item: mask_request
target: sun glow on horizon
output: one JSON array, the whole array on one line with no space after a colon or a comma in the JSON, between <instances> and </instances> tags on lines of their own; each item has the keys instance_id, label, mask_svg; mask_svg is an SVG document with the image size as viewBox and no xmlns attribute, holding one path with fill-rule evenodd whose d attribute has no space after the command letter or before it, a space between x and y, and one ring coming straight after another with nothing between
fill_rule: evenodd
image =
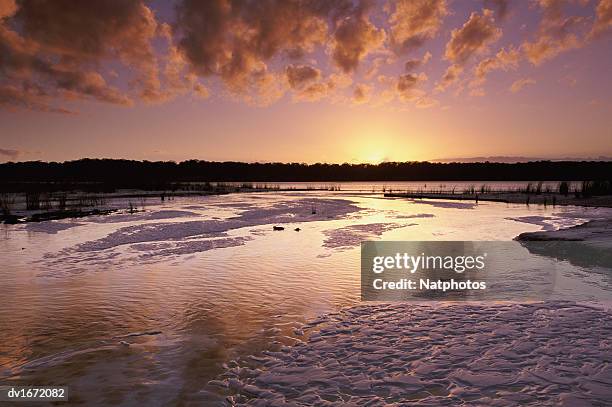
<instances>
[{"instance_id":1,"label":"sun glow on horizon","mask_svg":"<svg viewBox=\"0 0 612 407\"><path fill-rule=\"evenodd\" d=\"M386 161L390 161L387 155L383 152L376 152L378 153L374 153L368 158L367 162L374 164L379 164Z\"/></svg>"}]
</instances>

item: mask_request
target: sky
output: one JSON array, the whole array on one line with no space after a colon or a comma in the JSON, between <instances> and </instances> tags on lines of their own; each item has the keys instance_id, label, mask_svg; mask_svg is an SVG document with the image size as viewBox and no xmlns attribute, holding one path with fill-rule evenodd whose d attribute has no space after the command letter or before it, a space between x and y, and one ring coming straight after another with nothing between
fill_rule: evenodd
<instances>
[{"instance_id":1,"label":"sky","mask_svg":"<svg viewBox=\"0 0 612 407\"><path fill-rule=\"evenodd\" d=\"M258 162L369 162L426 160L476 157L591 158L612 156L612 0L408 0L400 1L318 0L191 0L163 1L119 0L88 2L68 0L0 0L0 161L60 161L84 158L119 158L180 161L190 159Z\"/></svg>"}]
</instances>

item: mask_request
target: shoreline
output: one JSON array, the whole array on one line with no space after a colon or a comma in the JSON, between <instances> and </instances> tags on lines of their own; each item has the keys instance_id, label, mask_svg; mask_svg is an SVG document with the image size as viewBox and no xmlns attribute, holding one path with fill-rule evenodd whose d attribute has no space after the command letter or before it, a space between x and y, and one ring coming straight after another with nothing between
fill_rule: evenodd
<instances>
[{"instance_id":1,"label":"shoreline","mask_svg":"<svg viewBox=\"0 0 612 407\"><path fill-rule=\"evenodd\" d=\"M547 231L525 232L518 235L514 240L519 242L532 253L536 255L551 257L561 261L567 261L576 266L589 268L594 266L603 268L612 269L612 219L603 219L591 220L576 226L555 230Z\"/></svg>"},{"instance_id":2,"label":"shoreline","mask_svg":"<svg viewBox=\"0 0 612 407\"><path fill-rule=\"evenodd\" d=\"M585 242L602 241L600 242L610 241L612 246L612 219L593 219L579 225L555 230L530 232L525 232L518 235L515 240L524 242L529 241L578 241Z\"/></svg>"},{"instance_id":3,"label":"shoreline","mask_svg":"<svg viewBox=\"0 0 612 407\"><path fill-rule=\"evenodd\" d=\"M533 194L529 194L513 192L486 192L481 194L423 193L396 193L390 192L383 194L385 198L429 199L440 200L452 200L482 202L496 202L516 204L554 206L569 206L594 207L603 207L612 208L612 195L588 197L590 198L577 198L573 196L549 193Z\"/></svg>"},{"instance_id":4,"label":"shoreline","mask_svg":"<svg viewBox=\"0 0 612 407\"><path fill-rule=\"evenodd\" d=\"M301 192L324 191L332 191L332 189L310 189L290 188L286 189L266 188L237 188L232 190L227 189L208 191L141 191L113 193L79 193L72 191L67 191L63 194L72 193L70 197L65 198L64 209L55 208L51 206L47 209L14 209L4 214L0 213L0 224L13 224L36 223L51 220L74 219L95 215L106 215L124 210L131 214L142 211L143 205L151 203L145 200L155 199L163 202L176 198L217 196L241 193ZM106 200L127 200L126 205L122 206L105 205ZM51 196L45 203L57 202L57 197ZM94 205L84 204L80 205L81 201L98 203ZM133 205L130 199L134 199Z\"/></svg>"}]
</instances>

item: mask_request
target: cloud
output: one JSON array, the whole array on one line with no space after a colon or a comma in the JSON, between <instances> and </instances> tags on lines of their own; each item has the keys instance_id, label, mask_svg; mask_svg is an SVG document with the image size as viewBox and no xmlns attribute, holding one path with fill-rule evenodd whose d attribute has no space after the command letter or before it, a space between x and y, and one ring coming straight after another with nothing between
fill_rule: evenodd
<instances>
[{"instance_id":1,"label":"cloud","mask_svg":"<svg viewBox=\"0 0 612 407\"><path fill-rule=\"evenodd\" d=\"M400 0L394 3L395 7L391 13L389 20L390 26L390 41L393 49L398 53L402 53L413 48L420 46L427 40L435 37L441 27L444 17L449 14L447 6L446 0Z\"/></svg>"},{"instance_id":2,"label":"cloud","mask_svg":"<svg viewBox=\"0 0 612 407\"><path fill-rule=\"evenodd\" d=\"M317 45L325 45L329 35L329 24L334 24L335 19L351 15L350 1L310 2L286 1L246 2L218 0L203 1L191 0L183 0L177 8L178 19L177 24L178 47L185 56L192 71L202 77L215 76L220 77L230 90L237 94L246 93L258 86L257 76L268 71L268 63L274 57L283 55L290 58L296 58L314 50Z\"/></svg>"},{"instance_id":3,"label":"cloud","mask_svg":"<svg viewBox=\"0 0 612 407\"><path fill-rule=\"evenodd\" d=\"M399 77L396 84L396 89L400 100L405 101L416 101L420 98L424 96L424 92L420 89L418 89L418 85L428 80L427 76L423 73L418 74L408 73L409 74L404 74Z\"/></svg>"},{"instance_id":4,"label":"cloud","mask_svg":"<svg viewBox=\"0 0 612 407\"><path fill-rule=\"evenodd\" d=\"M18 86L12 85L0 85L0 106L8 110L13 110L22 109L56 113L74 113L68 109L56 107L51 104L52 98L48 95L40 88L29 83L25 82Z\"/></svg>"},{"instance_id":5,"label":"cloud","mask_svg":"<svg viewBox=\"0 0 612 407\"><path fill-rule=\"evenodd\" d=\"M486 8L492 6L495 10L496 16L499 20L503 20L507 17L509 9L509 0L485 0L484 3Z\"/></svg>"},{"instance_id":6,"label":"cloud","mask_svg":"<svg viewBox=\"0 0 612 407\"><path fill-rule=\"evenodd\" d=\"M559 83L564 84L570 87L575 87L578 82L578 81L574 76L570 75L566 75L558 80Z\"/></svg>"},{"instance_id":7,"label":"cloud","mask_svg":"<svg viewBox=\"0 0 612 407\"><path fill-rule=\"evenodd\" d=\"M193 73L201 77L219 77L234 95L261 94L262 77L271 78L276 74L270 66L275 58L298 59L320 47L329 47L332 60L343 72L353 72L364 58L384 41L384 31L375 27L367 18L367 3L348 0L318 1L284 1L247 2L216 0L207 1L183 0L177 8L178 17L176 34L179 48ZM289 88L303 88L298 98L319 98L334 86L328 83L308 83L319 79L312 69L292 67L284 73ZM284 89L276 89L282 94Z\"/></svg>"},{"instance_id":8,"label":"cloud","mask_svg":"<svg viewBox=\"0 0 612 407\"><path fill-rule=\"evenodd\" d=\"M457 64L464 64L474 55L486 51L488 45L498 40L502 34L502 30L496 27L492 10L484 9L481 15L473 11L466 23L460 28L452 31L450 41L447 43L445 51L445 58L450 61Z\"/></svg>"},{"instance_id":9,"label":"cloud","mask_svg":"<svg viewBox=\"0 0 612 407\"><path fill-rule=\"evenodd\" d=\"M432 55L428 50L421 59L412 59L405 62L404 66L405 72L412 72L416 69L423 65L424 65L431 59Z\"/></svg>"},{"instance_id":10,"label":"cloud","mask_svg":"<svg viewBox=\"0 0 612 407\"><path fill-rule=\"evenodd\" d=\"M489 45L499 39L503 31L496 26L492 11L488 9L483 9L481 14L472 12L467 22L465 22L461 28L455 29L451 32L451 38L446 45L444 58L454 63L448 67L443 76L436 86L436 90L440 92L444 91L458 81L459 77L468 61L475 55L483 53L487 50Z\"/></svg>"},{"instance_id":11,"label":"cloud","mask_svg":"<svg viewBox=\"0 0 612 407\"><path fill-rule=\"evenodd\" d=\"M368 20L366 11L360 11L355 14L345 18L340 22L334 34L332 58L335 63L340 69L346 73L355 71L361 60L371 52L381 46L385 38L385 34L383 29L378 29Z\"/></svg>"},{"instance_id":12,"label":"cloud","mask_svg":"<svg viewBox=\"0 0 612 407\"><path fill-rule=\"evenodd\" d=\"M346 74L331 74L326 78L313 83L310 80L307 85L303 86L294 93L293 99L297 101L316 101L330 96L334 91L348 88L352 83L352 77Z\"/></svg>"},{"instance_id":13,"label":"cloud","mask_svg":"<svg viewBox=\"0 0 612 407\"><path fill-rule=\"evenodd\" d=\"M382 86L382 90L372 97L370 102L375 106L379 106L387 104L397 98L399 101L413 104L416 108L427 108L439 105L438 101L430 97L425 90L422 89L422 85L429 79L424 72L418 74L414 73L409 73L403 74L398 77L394 77L382 75L378 76L377 81L380 86Z\"/></svg>"},{"instance_id":14,"label":"cloud","mask_svg":"<svg viewBox=\"0 0 612 407\"><path fill-rule=\"evenodd\" d=\"M310 82L315 81L319 79L321 75L321 71L317 69L307 65L288 65L285 70L287 79L289 84L292 89L299 89Z\"/></svg>"},{"instance_id":15,"label":"cloud","mask_svg":"<svg viewBox=\"0 0 612 407\"><path fill-rule=\"evenodd\" d=\"M352 101L357 104L362 104L368 102L370 99L370 95L372 88L371 86L364 84L360 84L354 87Z\"/></svg>"},{"instance_id":16,"label":"cloud","mask_svg":"<svg viewBox=\"0 0 612 407\"><path fill-rule=\"evenodd\" d=\"M435 99L425 96L423 96L416 101L415 105L417 108L424 109L430 108L434 107L439 106L439 101Z\"/></svg>"},{"instance_id":17,"label":"cloud","mask_svg":"<svg viewBox=\"0 0 612 407\"><path fill-rule=\"evenodd\" d=\"M21 151L10 149L6 149L0 148L0 156L4 156L8 158L9 159L15 159L17 158L21 155ZM0 5L1 7L1 2Z\"/></svg>"},{"instance_id":18,"label":"cloud","mask_svg":"<svg viewBox=\"0 0 612 407\"><path fill-rule=\"evenodd\" d=\"M470 91L469 95L475 97L480 97L485 96L485 92L484 89L480 88L475 88Z\"/></svg>"},{"instance_id":19,"label":"cloud","mask_svg":"<svg viewBox=\"0 0 612 407\"><path fill-rule=\"evenodd\" d=\"M457 64L452 64L454 65L449 66L443 75L441 81L437 83L436 90L440 92L445 90L452 85L458 80L460 75L463 71L463 67Z\"/></svg>"},{"instance_id":20,"label":"cloud","mask_svg":"<svg viewBox=\"0 0 612 407\"><path fill-rule=\"evenodd\" d=\"M511 47L506 50L505 48L500 49L494 56L485 59L479 62L475 69L475 75L478 84L482 84L485 80L489 72L496 70L502 70L507 71L511 69L517 69L521 58L521 55L519 51L511 46Z\"/></svg>"},{"instance_id":21,"label":"cloud","mask_svg":"<svg viewBox=\"0 0 612 407\"><path fill-rule=\"evenodd\" d=\"M161 102L189 92L193 95L199 98L206 98L210 95L207 87L200 82L197 75L189 70L189 65L184 54L178 47L174 41L174 31L170 25L166 23L162 23L159 27L159 35L166 40L167 50L163 58L163 68L164 90L157 100Z\"/></svg>"},{"instance_id":22,"label":"cloud","mask_svg":"<svg viewBox=\"0 0 612 407\"><path fill-rule=\"evenodd\" d=\"M15 1L16 0L0 0L0 19L13 16L17 10L17 5Z\"/></svg>"},{"instance_id":23,"label":"cloud","mask_svg":"<svg viewBox=\"0 0 612 407\"><path fill-rule=\"evenodd\" d=\"M370 101L397 99L428 105L418 72L433 56L424 49L421 56L404 56L440 34L445 18L452 13L450 7L459 3L446 0L405 0L389 1L357 0L177 0L175 21L159 22L151 2L143 0L116 0L93 2L75 2L71 0L0 0L0 108L13 110L26 109L48 112L72 113L80 100L92 101L124 106L140 103L161 103L181 95L206 98L215 90L218 95L257 105L271 104L289 93L294 100ZM473 94L484 92L482 86L490 72L515 70L523 58L537 65L568 49L580 47L608 31L612 23L612 0L530 0L542 17L535 32L518 46L506 46L476 62L472 78L459 78L477 56L485 53L503 34L497 23L507 17L511 3L507 0L483 0L484 9L471 13L466 22L452 31L444 49L444 58L450 64L436 85L436 92L460 82L462 86L468 83ZM382 73L390 78L381 90L378 85L353 85L353 76L370 81ZM586 3L594 6L594 18L581 11L575 16L565 16L566 12Z\"/></svg>"},{"instance_id":24,"label":"cloud","mask_svg":"<svg viewBox=\"0 0 612 407\"><path fill-rule=\"evenodd\" d=\"M537 82L533 79L529 78L524 78L517 80L511 85L510 90L513 94L518 92L524 87L528 85L534 84Z\"/></svg>"},{"instance_id":25,"label":"cloud","mask_svg":"<svg viewBox=\"0 0 612 407\"><path fill-rule=\"evenodd\" d=\"M327 96L332 89L333 91L333 86L329 83L320 82L309 85L296 94L295 100L308 101L316 101L321 99Z\"/></svg>"},{"instance_id":26,"label":"cloud","mask_svg":"<svg viewBox=\"0 0 612 407\"><path fill-rule=\"evenodd\" d=\"M179 47L185 54L193 69L202 75L219 75L228 82L237 77L242 76L250 70L280 53L298 56L313 49L315 45L325 43L327 28L326 16L338 2L332 2L317 7L314 2L306 3L293 1L233 2L221 0L200 1L194 0L184 0L177 6L178 18Z\"/></svg>"},{"instance_id":27,"label":"cloud","mask_svg":"<svg viewBox=\"0 0 612 407\"><path fill-rule=\"evenodd\" d=\"M143 100L154 100L161 95L161 86L158 73L158 62L151 43L156 35L158 26L152 11L139 0L132 0L109 2L72 2L65 0L19 2L17 9L14 2L2 0L0 12L4 17L11 16L10 20L0 20L0 71L4 75L3 103L46 111L63 111L67 109L56 109L49 105L50 100L62 100L89 99L113 104L132 105L132 97L108 83L102 66L104 62L115 60L129 67L134 74L127 86ZM20 31L12 31L12 26L18 26Z\"/></svg>"},{"instance_id":28,"label":"cloud","mask_svg":"<svg viewBox=\"0 0 612 407\"><path fill-rule=\"evenodd\" d=\"M389 65L395 62L395 58L391 56L387 56L383 57L378 57L373 60L370 65L367 69L364 76L366 79L370 79L374 77L382 66Z\"/></svg>"},{"instance_id":29,"label":"cloud","mask_svg":"<svg viewBox=\"0 0 612 407\"><path fill-rule=\"evenodd\" d=\"M589 34L589 38L593 39L598 37L612 28L612 0L600 0L596 7L596 18L590 33Z\"/></svg>"},{"instance_id":30,"label":"cloud","mask_svg":"<svg viewBox=\"0 0 612 407\"><path fill-rule=\"evenodd\" d=\"M542 18L539 25L535 40L523 42L522 48L528 60L534 65L539 65L545 61L553 58L559 54L568 50L581 47L583 43L579 38L576 31L580 23L584 22L584 18L577 16L565 17L563 7L572 0L538 0L537 4L542 12Z\"/></svg>"},{"instance_id":31,"label":"cloud","mask_svg":"<svg viewBox=\"0 0 612 407\"><path fill-rule=\"evenodd\" d=\"M266 106L275 102L283 96L286 90L284 86L285 81L283 79L282 74L274 72L270 72L264 67L260 70L251 72L249 80L250 85L246 90L242 91L238 94L234 94L233 96L253 106Z\"/></svg>"},{"instance_id":32,"label":"cloud","mask_svg":"<svg viewBox=\"0 0 612 407\"><path fill-rule=\"evenodd\" d=\"M77 78L77 73L85 66L99 64L102 60L116 59L129 66L137 73L131 82L131 86L137 89L143 99L154 99L159 96L160 88L156 56L151 42L156 35L157 25L153 12L140 0L113 1L107 2L74 2L67 0L43 0L22 2L15 17L21 23L26 37L34 41L46 52L64 60L64 70L74 71L72 77ZM99 92L103 101L122 103L124 98L108 98L108 92ZM94 72L81 77L90 83L82 85L88 89L94 79ZM89 94L96 98L98 94ZM78 85L72 87L79 89Z\"/></svg>"}]
</instances>

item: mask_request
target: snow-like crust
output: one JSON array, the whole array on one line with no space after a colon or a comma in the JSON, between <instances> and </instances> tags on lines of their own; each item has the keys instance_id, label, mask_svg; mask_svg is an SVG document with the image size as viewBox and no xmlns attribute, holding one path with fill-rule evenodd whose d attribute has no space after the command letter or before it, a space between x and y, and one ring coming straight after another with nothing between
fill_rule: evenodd
<instances>
[{"instance_id":1,"label":"snow-like crust","mask_svg":"<svg viewBox=\"0 0 612 407\"><path fill-rule=\"evenodd\" d=\"M439 208L462 209L474 209L477 207L476 203L463 202L459 202L450 200L444 201L440 201L432 199L419 199L410 201L420 204L426 204L435 207Z\"/></svg>"},{"instance_id":2,"label":"snow-like crust","mask_svg":"<svg viewBox=\"0 0 612 407\"><path fill-rule=\"evenodd\" d=\"M380 223L373 223L369 224L350 225L345 227L323 231L326 238L323 243L323 246L329 248L342 249L346 249L360 245L363 241L372 239L380 236L387 231L399 228L417 225L414 224Z\"/></svg>"},{"instance_id":3,"label":"snow-like crust","mask_svg":"<svg viewBox=\"0 0 612 407\"><path fill-rule=\"evenodd\" d=\"M84 243L78 246L78 251L94 251L103 250L126 244L184 239L195 236L207 237L213 234L217 234L240 228L275 223L288 223L334 219L359 210L360 209L346 200L336 199L302 199L298 200L277 203L268 207L247 210L234 217L224 220L197 220L167 223L146 223L123 227L101 239Z\"/></svg>"},{"instance_id":4,"label":"snow-like crust","mask_svg":"<svg viewBox=\"0 0 612 407\"><path fill-rule=\"evenodd\" d=\"M551 231L563 228L573 227L579 224L584 223L584 219L575 217L565 216L562 213L561 216L537 216L507 217L504 219L541 226L543 231Z\"/></svg>"},{"instance_id":5,"label":"snow-like crust","mask_svg":"<svg viewBox=\"0 0 612 407\"><path fill-rule=\"evenodd\" d=\"M229 402L241 405L403 405L407 404L421 406L456 405L560 405L564 406L607 405L612 399L612 339L612 315L602 310L567 302L483 305L475 304L426 304L364 305L346 309L308 324L304 328L310 335L306 342L255 358L249 363L234 363L221 377L209 383L226 390Z\"/></svg>"},{"instance_id":6,"label":"snow-like crust","mask_svg":"<svg viewBox=\"0 0 612 407\"><path fill-rule=\"evenodd\" d=\"M47 221L41 222L29 223L23 226L24 230L30 232L34 232L52 234L56 234L59 232L75 227L83 225L83 223L75 222Z\"/></svg>"},{"instance_id":7,"label":"snow-like crust","mask_svg":"<svg viewBox=\"0 0 612 407\"><path fill-rule=\"evenodd\" d=\"M46 266L55 269L54 274L71 274L84 272L90 267L111 266L126 262L134 262L142 264L171 260L179 256L191 255L211 250L244 245L256 236L262 234L260 230L241 236L230 236L231 232L237 229L268 225L344 219L363 210L347 199L303 198L277 201L263 205L253 205L242 203L216 203L210 206L216 210L219 206L243 209L224 218L206 216L205 210L200 214L188 211L168 210L138 212L134 214L120 214L107 216L108 222L97 222L115 224L122 226L99 239L84 242L64 249L58 252L45 254L41 262ZM41 227L53 234L55 222L44 222ZM120 224L128 221L137 223L125 226ZM168 220L163 222L158 222L159 218ZM57 272L59 265L63 273Z\"/></svg>"},{"instance_id":8,"label":"snow-like crust","mask_svg":"<svg viewBox=\"0 0 612 407\"><path fill-rule=\"evenodd\" d=\"M395 216L395 218L400 219L407 219L426 218L432 218L436 216L434 214L424 213L420 213L418 214L406 215L402 215L400 214Z\"/></svg>"},{"instance_id":9,"label":"snow-like crust","mask_svg":"<svg viewBox=\"0 0 612 407\"><path fill-rule=\"evenodd\" d=\"M87 220L96 223L111 223L130 222L139 221L156 220L171 219L185 217L195 217L200 215L195 212L180 210L158 210L154 211L150 211L130 213L113 214L100 217L92 217Z\"/></svg>"},{"instance_id":10,"label":"snow-like crust","mask_svg":"<svg viewBox=\"0 0 612 407\"><path fill-rule=\"evenodd\" d=\"M574 241L587 241L585 242L599 241L612 242L612 219L605 219L603 220L594 220L575 226L563 229L539 232L533 232L523 233L516 238L519 240L552 241L561 241L565 240Z\"/></svg>"}]
</instances>

